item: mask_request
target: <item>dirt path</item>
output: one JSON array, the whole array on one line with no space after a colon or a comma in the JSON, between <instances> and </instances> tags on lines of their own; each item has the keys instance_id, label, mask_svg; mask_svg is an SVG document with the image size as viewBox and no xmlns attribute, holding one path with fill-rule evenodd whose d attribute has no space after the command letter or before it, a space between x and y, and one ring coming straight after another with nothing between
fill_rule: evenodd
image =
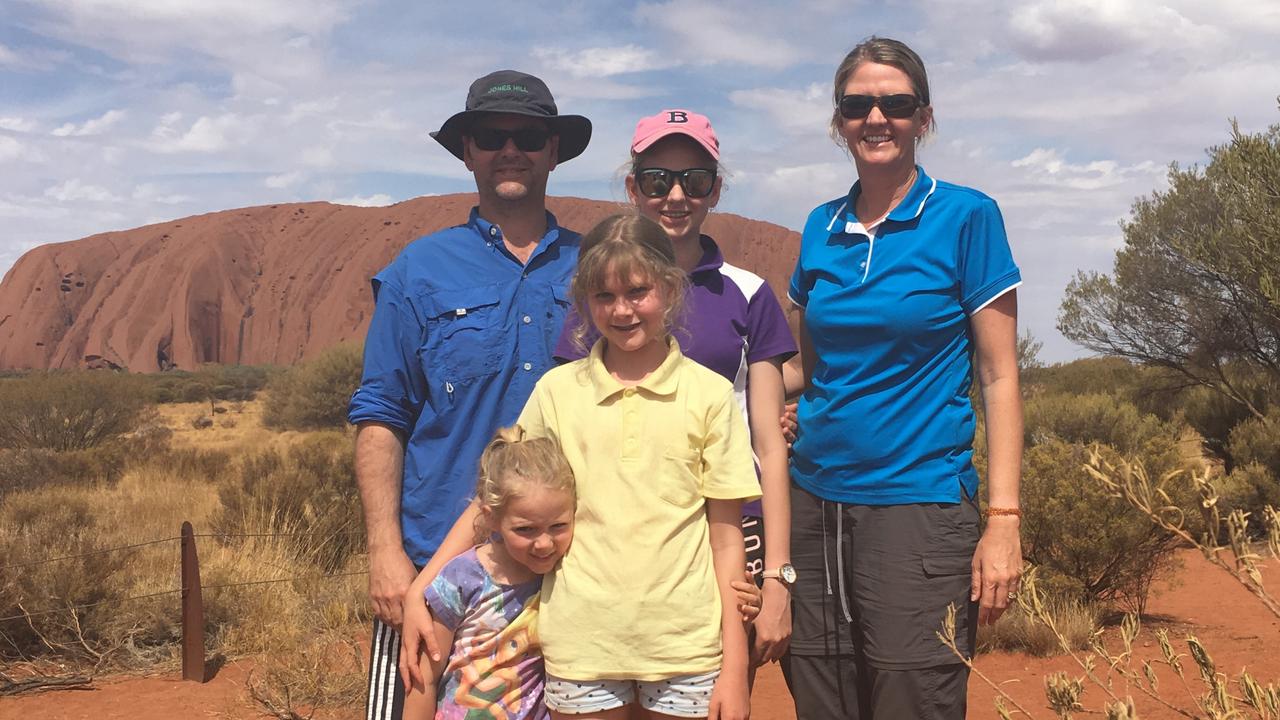
<instances>
[{"instance_id":1,"label":"dirt path","mask_svg":"<svg viewBox=\"0 0 1280 720\"><path fill-rule=\"evenodd\" d=\"M1273 650L1280 635L1280 623L1232 579L1211 566L1196 552L1183 552L1183 566L1172 582L1159 584L1149 604L1150 613L1162 618L1157 625L1148 624L1134 651L1141 658L1157 658L1160 649L1149 632L1157 626L1166 628L1180 651L1186 652L1182 637L1193 632L1209 650L1219 671L1235 678L1244 666L1264 684L1280 680L1280 654ZM175 675L146 678L100 678L91 690L61 691L0 700L0 720L249 720L263 717L244 695L244 682L251 665L244 662L227 664L208 684L180 682ZM1044 677L1058 670L1080 675L1078 667L1068 658L1038 659L1019 654L998 653L981 656L976 665L1037 718L1052 718L1044 700ZM777 665L761 669L753 698L754 720L795 720L789 696ZM970 718L995 718L993 691L975 677L970 684ZM1167 689L1167 696L1186 709L1195 707L1176 679L1166 672L1161 673L1161 687ZM1160 720L1181 716L1145 698L1138 698L1138 713L1143 720ZM1101 707L1105 695L1092 686L1084 694L1084 704L1092 710ZM314 720L357 720L362 714L356 711L317 716ZM1186 672L1194 692L1201 692L1195 665L1186 659ZM1280 576L1273 564L1269 578L1280 589ZM1126 692L1121 685L1117 690L1122 697Z\"/></svg>"}]
</instances>

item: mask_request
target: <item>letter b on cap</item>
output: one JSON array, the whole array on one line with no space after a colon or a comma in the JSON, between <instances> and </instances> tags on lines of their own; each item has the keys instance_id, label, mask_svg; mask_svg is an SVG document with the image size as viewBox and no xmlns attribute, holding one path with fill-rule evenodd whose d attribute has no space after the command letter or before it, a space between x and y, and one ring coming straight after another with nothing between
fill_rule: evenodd
<instances>
[{"instance_id":1,"label":"letter b on cap","mask_svg":"<svg viewBox=\"0 0 1280 720\"><path fill-rule=\"evenodd\" d=\"M688 123L688 117L686 112L676 110L678 111L668 111L668 124L683 123Z\"/></svg>"}]
</instances>

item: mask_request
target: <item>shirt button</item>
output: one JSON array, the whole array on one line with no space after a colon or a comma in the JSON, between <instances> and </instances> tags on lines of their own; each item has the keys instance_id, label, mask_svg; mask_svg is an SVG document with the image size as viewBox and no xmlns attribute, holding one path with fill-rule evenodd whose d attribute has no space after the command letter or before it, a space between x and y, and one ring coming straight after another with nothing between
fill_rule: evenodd
<instances>
[{"instance_id":1,"label":"shirt button","mask_svg":"<svg viewBox=\"0 0 1280 720\"><path fill-rule=\"evenodd\" d=\"M496 238L498 234L498 228L495 226L491 226L489 229L489 234L491 238Z\"/></svg>"},{"instance_id":2,"label":"shirt button","mask_svg":"<svg viewBox=\"0 0 1280 720\"><path fill-rule=\"evenodd\" d=\"M634 396L635 392L635 388L626 388L623 393L624 397L630 397Z\"/></svg>"},{"instance_id":3,"label":"shirt button","mask_svg":"<svg viewBox=\"0 0 1280 720\"><path fill-rule=\"evenodd\" d=\"M528 371L532 370L532 364L528 362L527 362L523 364L523 370Z\"/></svg>"},{"instance_id":4,"label":"shirt button","mask_svg":"<svg viewBox=\"0 0 1280 720\"><path fill-rule=\"evenodd\" d=\"M522 319L523 323L527 324L531 323L532 319L529 315L525 315Z\"/></svg>"}]
</instances>

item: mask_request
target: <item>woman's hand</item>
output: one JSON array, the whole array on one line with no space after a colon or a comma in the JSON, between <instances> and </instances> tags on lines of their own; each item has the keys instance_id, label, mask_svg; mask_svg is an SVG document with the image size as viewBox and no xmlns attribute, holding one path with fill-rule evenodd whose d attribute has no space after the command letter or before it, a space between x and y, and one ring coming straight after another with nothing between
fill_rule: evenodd
<instances>
[{"instance_id":1,"label":"woman's hand","mask_svg":"<svg viewBox=\"0 0 1280 720\"><path fill-rule=\"evenodd\" d=\"M791 597L789 589L777 578L765 579L763 595L763 607L754 624L755 634L752 656L753 665L758 665L779 660L787 651L791 634Z\"/></svg>"},{"instance_id":2,"label":"woman's hand","mask_svg":"<svg viewBox=\"0 0 1280 720\"><path fill-rule=\"evenodd\" d=\"M707 720L748 720L750 715L750 693L745 677L739 677L738 673L728 672L726 667L721 673L715 683L710 699Z\"/></svg>"},{"instance_id":3,"label":"woman's hand","mask_svg":"<svg viewBox=\"0 0 1280 720\"><path fill-rule=\"evenodd\" d=\"M745 626L756 619L760 612L762 604L762 593L760 589L755 583L751 572L748 568L744 573L745 580L735 580L730 583L737 594L738 608L742 615L742 620Z\"/></svg>"},{"instance_id":4,"label":"woman's hand","mask_svg":"<svg viewBox=\"0 0 1280 720\"><path fill-rule=\"evenodd\" d=\"M401 649L398 663L402 679L407 690L413 687L421 687L425 682L425 674L422 667L424 653L430 660L438 661L442 658L435 631L434 620L421 591L414 593L415 584L403 599L403 623L401 631Z\"/></svg>"},{"instance_id":5,"label":"woman's hand","mask_svg":"<svg viewBox=\"0 0 1280 720\"><path fill-rule=\"evenodd\" d=\"M971 601L979 602L979 625L993 624L1005 611L1019 587L1023 568L1023 561L1020 543L1020 518L1016 516L992 515L988 519L986 528L978 544L972 563Z\"/></svg>"}]
</instances>

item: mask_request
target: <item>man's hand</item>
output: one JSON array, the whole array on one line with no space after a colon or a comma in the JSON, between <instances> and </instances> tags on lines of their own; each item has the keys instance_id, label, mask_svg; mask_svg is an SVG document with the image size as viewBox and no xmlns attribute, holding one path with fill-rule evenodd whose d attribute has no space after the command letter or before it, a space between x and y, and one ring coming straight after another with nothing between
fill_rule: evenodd
<instances>
[{"instance_id":1,"label":"man's hand","mask_svg":"<svg viewBox=\"0 0 1280 720\"><path fill-rule=\"evenodd\" d=\"M396 547L377 551L371 550L369 554L370 563L369 576L369 594L375 616L384 623L399 629L402 623L402 602L405 594L417 574L417 569L401 547Z\"/></svg>"}]
</instances>

